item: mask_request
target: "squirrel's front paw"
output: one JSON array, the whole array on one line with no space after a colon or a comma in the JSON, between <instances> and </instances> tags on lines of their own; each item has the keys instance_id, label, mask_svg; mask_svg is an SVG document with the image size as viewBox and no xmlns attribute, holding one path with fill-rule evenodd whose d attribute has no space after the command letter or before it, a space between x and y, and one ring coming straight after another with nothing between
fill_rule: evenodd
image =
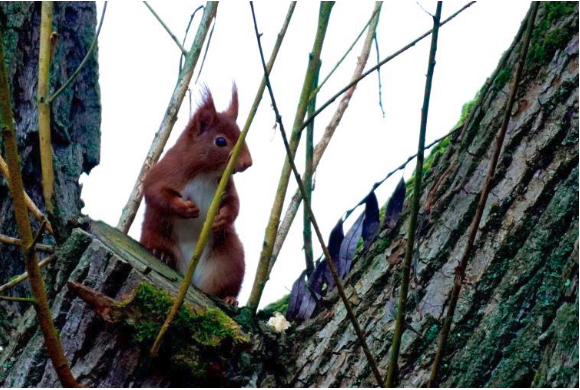
<instances>
[{"instance_id":1,"label":"squirrel's front paw","mask_svg":"<svg viewBox=\"0 0 580 390\"><path fill-rule=\"evenodd\" d=\"M173 202L172 207L172 211L180 217L183 218L197 218L199 215L199 209L195 203L191 201L180 198L176 198Z\"/></svg>"},{"instance_id":2,"label":"squirrel's front paw","mask_svg":"<svg viewBox=\"0 0 580 390\"><path fill-rule=\"evenodd\" d=\"M212 227L212 233L216 233L222 230L227 226L228 222L228 218L227 213L223 212L223 209L218 212L218 213L215 218Z\"/></svg>"},{"instance_id":3,"label":"squirrel's front paw","mask_svg":"<svg viewBox=\"0 0 580 390\"><path fill-rule=\"evenodd\" d=\"M161 248L156 248L152 250L152 254L163 262L167 265L172 268L175 268L176 264L176 260L174 256L169 252Z\"/></svg>"}]
</instances>

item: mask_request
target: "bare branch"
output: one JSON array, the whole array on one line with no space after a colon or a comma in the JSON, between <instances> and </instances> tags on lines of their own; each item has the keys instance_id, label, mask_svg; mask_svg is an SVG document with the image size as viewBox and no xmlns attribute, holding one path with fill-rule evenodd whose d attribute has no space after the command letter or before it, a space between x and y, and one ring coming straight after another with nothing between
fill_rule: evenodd
<instances>
[{"instance_id":1,"label":"bare branch","mask_svg":"<svg viewBox=\"0 0 580 390\"><path fill-rule=\"evenodd\" d=\"M28 303L35 303L35 300L32 298L14 297L4 296L0 296L0 300L7 301L21 302Z\"/></svg>"},{"instance_id":2,"label":"bare branch","mask_svg":"<svg viewBox=\"0 0 580 390\"><path fill-rule=\"evenodd\" d=\"M435 15L433 18L433 31L430 50L422 111L419 138L413 195L405 255L401 268L401 281L395 326L385 387L394 387L398 363L398 358L402 335L405 328L405 320L406 304L409 285L410 272L414 249L420 203L423 165L424 149L431 90L433 76L436 61L435 60L442 7L442 2L438 1Z\"/></svg>"},{"instance_id":3,"label":"bare branch","mask_svg":"<svg viewBox=\"0 0 580 390\"><path fill-rule=\"evenodd\" d=\"M183 54L183 55L187 55L187 51L186 50L169 28L155 11L149 4L147 1L143 1L144 4L154 16L170 36L179 48Z\"/></svg>"},{"instance_id":4,"label":"bare branch","mask_svg":"<svg viewBox=\"0 0 580 390\"><path fill-rule=\"evenodd\" d=\"M23 242L19 239L0 234L0 243L2 243L10 245L21 246ZM36 244L35 246L35 250L38 251L52 253L54 252L54 248L52 246L43 244Z\"/></svg>"},{"instance_id":5,"label":"bare branch","mask_svg":"<svg viewBox=\"0 0 580 390\"><path fill-rule=\"evenodd\" d=\"M384 59L376 65L351 82L334 95L326 102L319 107L314 113L305 120L299 129L300 130L304 129L308 124L312 120L337 99L341 95L366 77L385 64L398 56L415 45L420 41L431 34L433 30L430 30L425 33L394 53ZM449 22L466 9L477 2L473 1L467 4L442 22L441 25L442 26Z\"/></svg>"},{"instance_id":6,"label":"bare branch","mask_svg":"<svg viewBox=\"0 0 580 390\"><path fill-rule=\"evenodd\" d=\"M28 279L28 274L29 273L25 272L24 273L12 279L8 282L0 287L0 292L2 292L11 288L27 279ZM56 257L55 255L50 255L38 264L40 269L41 269L45 266L53 261Z\"/></svg>"},{"instance_id":7,"label":"bare branch","mask_svg":"<svg viewBox=\"0 0 580 390\"><path fill-rule=\"evenodd\" d=\"M256 35L267 87L269 92L276 118L284 144L286 150L287 158L301 192L309 217L325 256L329 268L336 285L339 293L359 341L379 385L381 384L382 380L376 361L369 348L345 292L335 267L321 233L315 217L312 210L305 188L294 162L292 153L280 114L278 110L272 88L269 79L267 67L265 62L253 6L253 2L250 2Z\"/></svg>"},{"instance_id":8,"label":"bare branch","mask_svg":"<svg viewBox=\"0 0 580 390\"><path fill-rule=\"evenodd\" d=\"M244 141L259 105L261 101L263 92L265 88L265 81L263 80L259 88L243 130L230 154L230 158L222 175L199 236L186 273L182 282L180 288L170 312L157 337L150 351L153 357L157 355L165 334L181 307L191 283L194 273L210 234L212 225L216 216L227 185L232 174ZM295 2L292 2L290 7L281 32L280 32L270 59L268 73L272 68L295 7Z\"/></svg>"},{"instance_id":9,"label":"bare branch","mask_svg":"<svg viewBox=\"0 0 580 390\"><path fill-rule=\"evenodd\" d=\"M123 210L117 226L122 232L127 233L136 215L141 203L143 197L142 188L142 183L152 166L156 164L162 153L176 121L178 113L189 85L203 45L212 21L215 17L217 12L218 2L207 2L204 11L201 23L198 28L197 33L191 48L187 54L183 70L180 73L176 85L161 123L151 145L128 200Z\"/></svg>"}]
</instances>

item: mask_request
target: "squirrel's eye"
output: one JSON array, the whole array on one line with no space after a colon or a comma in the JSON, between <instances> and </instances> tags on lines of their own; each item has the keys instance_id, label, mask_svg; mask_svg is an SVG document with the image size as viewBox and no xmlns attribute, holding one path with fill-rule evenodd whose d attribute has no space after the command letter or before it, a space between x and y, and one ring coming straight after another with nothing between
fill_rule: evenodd
<instances>
[{"instance_id":1,"label":"squirrel's eye","mask_svg":"<svg viewBox=\"0 0 580 390\"><path fill-rule=\"evenodd\" d=\"M227 142L225 138L223 137L219 137L215 139L215 144L219 147L225 147L227 144Z\"/></svg>"}]
</instances>

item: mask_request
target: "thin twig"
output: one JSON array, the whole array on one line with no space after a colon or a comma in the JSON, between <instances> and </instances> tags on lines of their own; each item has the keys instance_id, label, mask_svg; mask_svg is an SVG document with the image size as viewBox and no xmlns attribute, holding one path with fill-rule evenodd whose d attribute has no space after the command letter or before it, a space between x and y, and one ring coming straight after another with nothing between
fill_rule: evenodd
<instances>
[{"instance_id":1,"label":"thin twig","mask_svg":"<svg viewBox=\"0 0 580 390\"><path fill-rule=\"evenodd\" d=\"M430 30L394 53L384 59L364 73L359 77L351 82L334 95L326 102L319 107L314 113L305 120L299 129L299 132L306 127L311 120L312 120L337 99L341 95L363 79L388 62L392 60L407 50L414 46L420 41L431 34L433 30ZM443 26L472 5L476 3L474 0L461 8L445 20L441 22L441 26Z\"/></svg>"},{"instance_id":2,"label":"thin twig","mask_svg":"<svg viewBox=\"0 0 580 390\"><path fill-rule=\"evenodd\" d=\"M532 2L531 10L527 22L527 26L514 79L504 111L502 123L494 141L494 145L493 154L490 160L486 180L481 191L475 215L469 227L467 242L463 254L455 271L454 285L449 298L449 305L443 327L440 334L436 356L433 363L430 377L428 383L430 387L435 387L437 383L438 372L452 323L462 284L464 280L467 263L473 249L474 242L493 181L497 164L501 151L507 128L523 70L534 25L535 18L539 7L540 2Z\"/></svg>"},{"instance_id":3,"label":"thin twig","mask_svg":"<svg viewBox=\"0 0 580 390\"><path fill-rule=\"evenodd\" d=\"M380 68L377 68L378 84L378 90L379 104L383 118L385 117L385 113L382 100L382 88L381 81ZM376 48L377 62L381 61L380 60L380 55L379 50L378 39L376 34L376 32L374 36L375 50Z\"/></svg>"},{"instance_id":4,"label":"thin twig","mask_svg":"<svg viewBox=\"0 0 580 390\"><path fill-rule=\"evenodd\" d=\"M17 246L21 246L23 242L19 239L0 234L0 243ZM35 249L37 251L52 253L54 252L54 248L52 246L43 244L36 244Z\"/></svg>"},{"instance_id":5,"label":"thin twig","mask_svg":"<svg viewBox=\"0 0 580 390\"><path fill-rule=\"evenodd\" d=\"M291 169L289 161L286 157L280 175L274 200L264 235L263 244L259 259L255 278L247 305L251 313L255 314L257 310L264 288L269 276L268 272L271 262L271 258L286 194L290 179ZM294 117L293 130L290 136L290 146L292 153L295 153L300 142L301 134L300 127L305 117L312 90L312 82L318 66L334 2L321 2L320 4L317 30L301 90L298 106Z\"/></svg>"},{"instance_id":6,"label":"thin twig","mask_svg":"<svg viewBox=\"0 0 580 390\"><path fill-rule=\"evenodd\" d=\"M354 41L349 47L344 54L334 66L331 70L323 80L317 87L317 88L313 90L309 99L313 99L316 94L320 91L323 86L337 69L352 50L361 37L373 20L378 13L380 13L382 2L379 7L375 7L371 16L357 36Z\"/></svg>"},{"instance_id":7,"label":"thin twig","mask_svg":"<svg viewBox=\"0 0 580 390\"><path fill-rule=\"evenodd\" d=\"M108 2L105 0L104 4L96 34L87 53L80 64L77 68L73 73L56 92L52 94L48 100L49 105L73 82L80 73L82 69L94 51L97 45L98 39L103 23Z\"/></svg>"},{"instance_id":8,"label":"thin twig","mask_svg":"<svg viewBox=\"0 0 580 390\"><path fill-rule=\"evenodd\" d=\"M190 19L186 28L186 29L182 43L183 47L185 44L185 42L187 38L189 29L195 16L198 11L204 8L204 6L200 4L194 11L190 17ZM183 52L180 56L179 68L179 72L181 72L182 68L182 62L184 57Z\"/></svg>"},{"instance_id":9,"label":"thin twig","mask_svg":"<svg viewBox=\"0 0 580 390\"><path fill-rule=\"evenodd\" d=\"M198 74L195 81L196 85L203 70L203 69L207 55L211 42L216 23L217 23L217 18L213 23L211 28L206 46Z\"/></svg>"},{"instance_id":10,"label":"thin twig","mask_svg":"<svg viewBox=\"0 0 580 390\"><path fill-rule=\"evenodd\" d=\"M42 183L42 187L45 207L50 215L54 210L53 204L54 186L53 153L51 139L50 116L49 87L50 72L51 50L51 43L53 12L53 1L43 1L41 7L40 43L39 48L37 100L38 114L38 128Z\"/></svg>"},{"instance_id":11,"label":"thin twig","mask_svg":"<svg viewBox=\"0 0 580 390\"><path fill-rule=\"evenodd\" d=\"M0 300L5 301L23 302L28 303L33 303L33 305L36 301L32 298L18 297L0 296Z\"/></svg>"},{"instance_id":12,"label":"thin twig","mask_svg":"<svg viewBox=\"0 0 580 390\"><path fill-rule=\"evenodd\" d=\"M42 236L43 233L46 227L47 222L45 219L41 224L38 231L30 245L24 249L27 254L36 247L38 242Z\"/></svg>"},{"instance_id":13,"label":"thin twig","mask_svg":"<svg viewBox=\"0 0 580 390\"><path fill-rule=\"evenodd\" d=\"M1 286L0 287L0 292L6 291L7 290L11 288L25 280L28 279L28 274L29 273L25 272L24 273L14 278L5 284ZM56 257L55 255L51 255L40 261L38 265L41 270L44 266L45 266L53 261Z\"/></svg>"},{"instance_id":14,"label":"thin twig","mask_svg":"<svg viewBox=\"0 0 580 390\"><path fill-rule=\"evenodd\" d=\"M415 176L414 189L410 215L406 250L404 259L401 268L401 282L393 340L391 346L391 352L385 386L390 388L394 386L402 335L405 328L404 323L409 282L411 263L413 257L414 243L417 227L417 221L419 212L425 140L432 82L435 65L435 60L442 7L442 2L438 1L435 15L433 18L433 30L430 50L421 119Z\"/></svg>"},{"instance_id":15,"label":"thin twig","mask_svg":"<svg viewBox=\"0 0 580 390\"><path fill-rule=\"evenodd\" d=\"M267 86L276 118L286 151L287 157L296 180L304 199L304 205L308 212L311 222L324 253L329 268L336 285L339 293L359 341L379 386L382 381L376 361L369 348L347 297L328 250L323 238L310 204L304 185L294 162L292 152L286 134L280 113L277 107L271 84L269 79L268 72L264 57L255 15L254 11L253 2L250 2L256 35L262 64Z\"/></svg>"},{"instance_id":16,"label":"thin twig","mask_svg":"<svg viewBox=\"0 0 580 390\"><path fill-rule=\"evenodd\" d=\"M265 88L264 78L258 90L255 99L243 129L230 155L231 156L222 175L211 204L195 247L188 269L180 286L180 289L169 314L158 335L150 351L151 356L156 356L163 340L163 338L171 323L182 306L185 295L190 286L192 278L210 233L212 225L219 208L223 194L228 183L239 155L240 151L262 98L262 95ZM269 62L268 72L270 72L273 66L294 10L296 3L292 1L282 29L278 37Z\"/></svg>"},{"instance_id":17,"label":"thin twig","mask_svg":"<svg viewBox=\"0 0 580 390\"><path fill-rule=\"evenodd\" d=\"M313 159L314 145L313 141L314 133L314 120L306 127L306 139L305 168L304 181L306 193L308 199L312 204L313 180ZM309 278L314 270L314 266L311 223L308 212L304 208L303 223L303 229L304 251L307 274ZM312 113L316 107L316 96L315 94L308 104L308 113ZM313 81L312 89L317 88L320 68L321 63L320 62Z\"/></svg>"},{"instance_id":18,"label":"thin twig","mask_svg":"<svg viewBox=\"0 0 580 390\"><path fill-rule=\"evenodd\" d=\"M410 162L417 157L417 152L407 158L404 162L393 170L388 173L384 178L377 182L373 185L371 191L375 190L394 174L400 170L405 169ZM424 147L424 151L429 149L441 141L461 131L463 127L463 124L460 124L448 133L445 135L433 141L429 144ZM366 199L366 194L355 206L347 211L344 216L342 220L346 220L357 208L365 203Z\"/></svg>"},{"instance_id":19,"label":"thin twig","mask_svg":"<svg viewBox=\"0 0 580 390\"><path fill-rule=\"evenodd\" d=\"M420 7L423 12L424 12L432 18L434 17L434 15L427 11L419 2L420 1L416 1L416 4Z\"/></svg>"},{"instance_id":20,"label":"thin twig","mask_svg":"<svg viewBox=\"0 0 580 390\"><path fill-rule=\"evenodd\" d=\"M49 233L54 234L52 227L50 223L47 219L45 215L40 211L26 192L25 193L25 202L28 209L40 223L45 220L47 221L47 226L46 228ZM10 180L10 176L9 172L8 167L1 155L0 158L0 172L5 178L8 183Z\"/></svg>"},{"instance_id":21,"label":"thin twig","mask_svg":"<svg viewBox=\"0 0 580 390\"><path fill-rule=\"evenodd\" d=\"M128 232L140 206L143 197L142 188L142 183L150 169L157 163L163 151L174 125L177 120L177 116L189 85L204 42L210 27L212 21L215 17L217 12L218 2L212 1L206 3L205 9L193 43L187 55L183 70L179 74L176 86L171 97L163 118L158 130L155 135L127 202L118 223L117 228L124 233Z\"/></svg>"},{"instance_id":22,"label":"thin twig","mask_svg":"<svg viewBox=\"0 0 580 390\"><path fill-rule=\"evenodd\" d=\"M0 127L3 131L4 147L10 175L9 188L14 208L15 217L19 233L22 240L22 249L29 247L33 240L31 227L28 217L25 199L23 182L21 174L20 161L11 103L11 98L2 37L2 33L0 30ZM32 294L36 301L35 307L40 327L43 334L48 356L63 387L80 387L72 373L55 328L35 250L27 253L23 250L25 267L29 275L31 290Z\"/></svg>"},{"instance_id":23,"label":"thin twig","mask_svg":"<svg viewBox=\"0 0 580 390\"><path fill-rule=\"evenodd\" d=\"M187 55L187 51L179 41L175 35L173 34L169 28L160 17L156 12L149 4L147 1L143 1L144 4L154 16L170 36L179 48L183 54L183 55Z\"/></svg>"}]
</instances>

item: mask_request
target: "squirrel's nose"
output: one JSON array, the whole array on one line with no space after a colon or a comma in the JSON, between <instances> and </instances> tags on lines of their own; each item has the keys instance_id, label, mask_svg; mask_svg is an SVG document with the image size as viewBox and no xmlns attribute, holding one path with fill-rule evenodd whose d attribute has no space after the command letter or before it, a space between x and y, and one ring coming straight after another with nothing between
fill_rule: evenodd
<instances>
[{"instance_id":1,"label":"squirrel's nose","mask_svg":"<svg viewBox=\"0 0 580 390\"><path fill-rule=\"evenodd\" d=\"M236 167L235 172L242 172L244 171L252 165L252 160L250 156L239 157L238 163Z\"/></svg>"}]
</instances>

